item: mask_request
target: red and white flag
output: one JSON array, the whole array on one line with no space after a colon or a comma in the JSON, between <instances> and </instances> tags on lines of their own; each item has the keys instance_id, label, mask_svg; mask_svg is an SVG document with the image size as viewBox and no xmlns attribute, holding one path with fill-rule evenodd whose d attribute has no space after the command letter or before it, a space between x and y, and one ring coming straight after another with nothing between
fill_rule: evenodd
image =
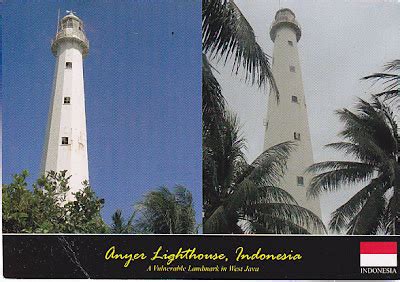
<instances>
[{"instance_id":1,"label":"red and white flag","mask_svg":"<svg viewBox=\"0 0 400 282\"><path fill-rule=\"evenodd\" d=\"M360 267L397 267L397 242L360 242Z\"/></svg>"}]
</instances>

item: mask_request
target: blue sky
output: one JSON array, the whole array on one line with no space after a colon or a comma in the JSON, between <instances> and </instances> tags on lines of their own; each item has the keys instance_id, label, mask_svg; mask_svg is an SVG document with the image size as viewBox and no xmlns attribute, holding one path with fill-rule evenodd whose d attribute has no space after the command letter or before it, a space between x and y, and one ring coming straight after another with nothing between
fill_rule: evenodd
<instances>
[{"instance_id":1,"label":"blue sky","mask_svg":"<svg viewBox=\"0 0 400 282\"><path fill-rule=\"evenodd\" d=\"M3 182L10 183L12 174L28 169L30 173L30 184L38 177L51 92L55 60L50 50L50 42L56 31L58 7L63 17L65 10L73 10L84 21L86 33L90 43L90 49L84 65L90 181L97 195L105 199L103 215L106 222L110 222L111 214L119 207L127 218L130 214L134 203L140 200L147 191L162 185L171 187L177 184L185 185L193 193L197 222L201 220L201 71L201 1L146 1L10 1L2 7L3 24Z\"/></svg>"}]
</instances>

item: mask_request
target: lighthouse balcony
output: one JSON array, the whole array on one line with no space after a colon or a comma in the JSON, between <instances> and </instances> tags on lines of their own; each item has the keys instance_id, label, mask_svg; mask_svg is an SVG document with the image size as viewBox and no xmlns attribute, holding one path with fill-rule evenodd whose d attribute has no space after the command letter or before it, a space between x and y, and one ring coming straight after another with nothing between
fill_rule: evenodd
<instances>
[{"instance_id":1,"label":"lighthouse balcony","mask_svg":"<svg viewBox=\"0 0 400 282\"><path fill-rule=\"evenodd\" d=\"M84 57L88 54L89 48L89 42L84 33L80 30L76 30L72 28L67 28L61 30L57 33L55 38L52 40L51 45L52 54L57 55L57 51L58 47L61 42L69 41L73 41L78 42L82 49L82 53Z\"/></svg>"},{"instance_id":2,"label":"lighthouse balcony","mask_svg":"<svg viewBox=\"0 0 400 282\"><path fill-rule=\"evenodd\" d=\"M279 28L284 26L292 28L295 32L297 41L299 41L301 37L301 28L300 24L296 21L295 15L291 10L287 9L282 9L277 12L277 13L273 22L270 29L270 36L273 41L275 41L276 34L279 29Z\"/></svg>"}]
</instances>

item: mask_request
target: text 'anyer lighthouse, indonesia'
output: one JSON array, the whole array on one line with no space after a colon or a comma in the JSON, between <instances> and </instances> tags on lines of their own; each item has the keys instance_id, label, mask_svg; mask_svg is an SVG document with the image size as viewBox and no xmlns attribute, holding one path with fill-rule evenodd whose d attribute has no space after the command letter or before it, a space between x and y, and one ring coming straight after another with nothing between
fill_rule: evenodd
<instances>
[{"instance_id":1,"label":"text 'anyer lighthouse, indonesia'","mask_svg":"<svg viewBox=\"0 0 400 282\"><path fill-rule=\"evenodd\" d=\"M83 180L89 180L86 124L83 70L83 59L88 54L89 48L89 43L84 32L83 21L71 12L59 21L56 36L53 40L51 46L52 53L56 58L56 62L52 93L42 163L42 174L52 170L57 172L67 170L71 178L69 182L71 189L67 196L67 201L73 200L74 196L71 194L81 190Z\"/></svg>"},{"instance_id":2,"label":"text 'anyer lighthouse, indonesia'","mask_svg":"<svg viewBox=\"0 0 400 282\"><path fill-rule=\"evenodd\" d=\"M274 44L272 68L272 72L278 88L279 94L279 100L275 99L276 94L272 90L269 97L267 116L265 124L265 138L264 149L283 142L293 140L297 145L291 153L287 165L286 173L279 185L293 196L299 205L310 210L320 217L321 215L319 199L307 199L306 194L306 190L313 176L305 171L313 162L313 155L307 113L306 102L304 92L297 44L301 36L301 30L300 26L296 20L295 15L290 9L280 9L276 14L275 18L270 30L270 36Z\"/></svg>"}]
</instances>

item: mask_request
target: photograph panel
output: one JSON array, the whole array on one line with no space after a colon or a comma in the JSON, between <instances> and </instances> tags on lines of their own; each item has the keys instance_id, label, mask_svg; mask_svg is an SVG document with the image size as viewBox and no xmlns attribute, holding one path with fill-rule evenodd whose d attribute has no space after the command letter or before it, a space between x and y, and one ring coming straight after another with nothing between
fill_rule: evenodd
<instances>
[{"instance_id":1,"label":"photograph panel","mask_svg":"<svg viewBox=\"0 0 400 282\"><path fill-rule=\"evenodd\" d=\"M399 70L398 47L400 42L399 19L400 5L395 1L210 1L203 5L203 101L203 153L204 233L294 234L397 234L396 227L399 223L397 190L399 186L399 126Z\"/></svg>"},{"instance_id":2,"label":"photograph panel","mask_svg":"<svg viewBox=\"0 0 400 282\"><path fill-rule=\"evenodd\" d=\"M4 232L58 233L194 233L199 231L202 206L201 163L201 3L197 1L137 1L117 2L101 1L97 3L65 1L57 2L48 1L34 2L11 1L4 4L4 109L3 178L5 185L3 189L3 212ZM154 212L159 208L172 215L167 219L161 219L161 212ZM69 211L83 209L86 213L78 212L72 217ZM42 204L47 201L51 202L50 207Z\"/></svg>"}]
</instances>

